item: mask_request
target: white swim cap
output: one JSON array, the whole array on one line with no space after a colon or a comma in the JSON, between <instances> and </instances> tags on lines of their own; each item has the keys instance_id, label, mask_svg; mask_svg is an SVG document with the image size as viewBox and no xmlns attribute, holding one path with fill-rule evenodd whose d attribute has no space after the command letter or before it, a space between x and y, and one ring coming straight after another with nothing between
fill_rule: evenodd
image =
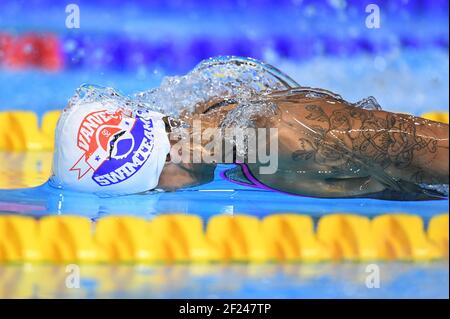
<instances>
[{"instance_id":1,"label":"white swim cap","mask_svg":"<svg viewBox=\"0 0 450 319\"><path fill-rule=\"evenodd\" d=\"M54 156L53 161L53 174L50 180L51 185L61 188L78 191L95 193L101 195L120 195L137 193L147 191L156 187L167 156L170 150L170 144L162 118L163 114L142 109L136 110L128 110L114 105L96 102L85 102L79 100L63 111L57 125Z\"/></svg>"}]
</instances>

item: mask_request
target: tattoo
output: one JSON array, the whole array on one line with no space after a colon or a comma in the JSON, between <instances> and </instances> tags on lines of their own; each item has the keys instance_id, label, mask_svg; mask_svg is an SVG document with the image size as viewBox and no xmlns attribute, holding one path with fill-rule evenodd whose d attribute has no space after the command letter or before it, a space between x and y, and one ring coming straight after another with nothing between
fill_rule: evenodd
<instances>
[{"instance_id":1,"label":"tattoo","mask_svg":"<svg viewBox=\"0 0 450 319\"><path fill-rule=\"evenodd\" d=\"M359 118L362 122L361 131L359 138L355 140L354 147L356 151L363 156L370 158L380 165L383 169L392 166L401 169L408 168L411 164L416 153L422 150L426 150L430 153L436 153L437 149L437 140L430 139L417 135L416 128L416 124L410 119L403 115L395 115L387 113L386 118L377 117L371 112L366 112L365 117Z\"/></svg>"},{"instance_id":2,"label":"tattoo","mask_svg":"<svg viewBox=\"0 0 450 319\"><path fill-rule=\"evenodd\" d=\"M424 151L431 153L437 153L437 140L429 138L425 138L417 134L415 121L405 115L399 115L387 114L382 116L370 111L361 109L357 107L345 107L335 110L329 116L320 106L312 104L305 107L309 114L305 118L313 124L309 125L311 130L306 136L299 139L299 149L292 153L292 159L296 161L313 159L315 163L328 165L336 169L345 169L357 166L355 158L372 167L374 163L385 169L391 167L399 169L405 169L411 167L414 159L418 152ZM423 181L424 173L419 171L414 173L414 179Z\"/></svg>"}]
</instances>

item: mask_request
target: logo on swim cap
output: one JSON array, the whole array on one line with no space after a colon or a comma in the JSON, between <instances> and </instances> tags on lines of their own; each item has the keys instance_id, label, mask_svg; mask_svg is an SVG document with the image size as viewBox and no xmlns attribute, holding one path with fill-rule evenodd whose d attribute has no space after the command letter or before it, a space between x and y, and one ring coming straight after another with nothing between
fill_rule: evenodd
<instances>
[{"instance_id":1,"label":"logo on swim cap","mask_svg":"<svg viewBox=\"0 0 450 319\"><path fill-rule=\"evenodd\" d=\"M88 172L93 171L92 180L100 186L106 186L123 182L132 176L143 166L150 156L153 150L154 144L153 122L151 118L140 117L140 110L134 118L130 112L121 109L114 112L110 110L101 110L90 113L84 117L79 127L77 137L77 147L81 151L79 160L69 169L77 174L78 180L83 179Z\"/></svg>"}]
</instances>

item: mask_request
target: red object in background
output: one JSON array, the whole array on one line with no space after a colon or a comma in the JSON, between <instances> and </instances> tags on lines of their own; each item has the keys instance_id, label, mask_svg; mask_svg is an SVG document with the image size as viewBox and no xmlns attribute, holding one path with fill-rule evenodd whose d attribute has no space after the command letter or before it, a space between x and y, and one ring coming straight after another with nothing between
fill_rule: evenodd
<instances>
[{"instance_id":1,"label":"red object in background","mask_svg":"<svg viewBox=\"0 0 450 319\"><path fill-rule=\"evenodd\" d=\"M6 65L14 69L23 69L35 66L39 60L39 53L37 49L38 43L38 37L32 34L28 34L14 39L11 48L10 54L7 56Z\"/></svg>"},{"instance_id":2,"label":"red object in background","mask_svg":"<svg viewBox=\"0 0 450 319\"><path fill-rule=\"evenodd\" d=\"M6 64L7 57L10 53L13 40L12 36L8 34L2 33L0 33L0 67L5 66Z\"/></svg>"},{"instance_id":3,"label":"red object in background","mask_svg":"<svg viewBox=\"0 0 450 319\"><path fill-rule=\"evenodd\" d=\"M0 66L11 69L19 69L38 68L50 71L56 71L61 69L63 65L63 59L60 48L59 42L56 36L52 34L27 34L20 36L12 36L4 33L0 35Z\"/></svg>"},{"instance_id":4,"label":"red object in background","mask_svg":"<svg viewBox=\"0 0 450 319\"><path fill-rule=\"evenodd\" d=\"M55 35L49 34L41 36L39 45L40 59L40 66L46 70L55 71L60 70L63 66L63 60L62 53L60 49L60 45L58 39Z\"/></svg>"}]
</instances>

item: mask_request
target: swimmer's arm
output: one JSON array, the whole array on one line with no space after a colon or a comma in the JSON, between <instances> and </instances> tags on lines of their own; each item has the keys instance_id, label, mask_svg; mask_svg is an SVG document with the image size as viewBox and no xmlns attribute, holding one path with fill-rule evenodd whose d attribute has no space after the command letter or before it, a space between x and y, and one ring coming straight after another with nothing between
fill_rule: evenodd
<instances>
[{"instance_id":1,"label":"swimmer's arm","mask_svg":"<svg viewBox=\"0 0 450 319\"><path fill-rule=\"evenodd\" d=\"M360 130L358 137L353 143L355 153L370 161L375 160L389 175L414 183L426 183L431 184L448 183L449 173L448 144L449 134L448 125L408 115L392 113L384 111L376 111L364 110L365 114L360 119L355 121L356 128Z\"/></svg>"},{"instance_id":2,"label":"swimmer's arm","mask_svg":"<svg viewBox=\"0 0 450 319\"><path fill-rule=\"evenodd\" d=\"M280 110L284 110L284 117L293 122L302 123L299 141L313 146L307 152L315 152L314 156L310 156L310 160L318 160L322 165L325 160L329 165L333 165L333 158L338 152L333 150L345 148L349 152L346 159L336 157L336 165L347 166L351 165L342 165L343 160L350 164L356 158L370 165L376 164L393 177L416 183L448 183L448 139L449 133L447 124L439 123L416 117L382 111L365 110L337 101L331 103L320 100L306 99L287 104L279 103ZM293 159L304 151L294 150L292 154Z\"/></svg>"},{"instance_id":3,"label":"swimmer's arm","mask_svg":"<svg viewBox=\"0 0 450 319\"><path fill-rule=\"evenodd\" d=\"M411 182L417 183L436 184L449 182L449 128L448 124L432 121L418 117L381 111L374 111L374 116L386 120L390 137L388 145L383 146L391 162L387 169L392 171L394 175Z\"/></svg>"}]
</instances>

